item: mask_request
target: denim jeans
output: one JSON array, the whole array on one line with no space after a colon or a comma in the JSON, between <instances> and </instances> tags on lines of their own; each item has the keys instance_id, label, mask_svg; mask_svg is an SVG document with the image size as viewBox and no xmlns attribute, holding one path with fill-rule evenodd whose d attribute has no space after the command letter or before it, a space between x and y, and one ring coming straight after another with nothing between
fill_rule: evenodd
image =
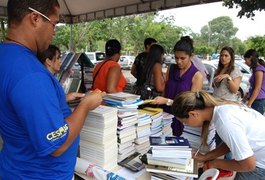
<instances>
[{"instance_id":1,"label":"denim jeans","mask_svg":"<svg viewBox=\"0 0 265 180\"><path fill-rule=\"evenodd\" d=\"M262 114L263 115L264 114L265 106L265 99L258 99L254 101L251 107Z\"/></svg>"},{"instance_id":2,"label":"denim jeans","mask_svg":"<svg viewBox=\"0 0 265 180\"><path fill-rule=\"evenodd\" d=\"M265 178L265 169L264 169L257 167L256 168L254 171L248 172L237 172L236 174L236 178L235 176L234 180L264 180Z\"/></svg>"}]
</instances>

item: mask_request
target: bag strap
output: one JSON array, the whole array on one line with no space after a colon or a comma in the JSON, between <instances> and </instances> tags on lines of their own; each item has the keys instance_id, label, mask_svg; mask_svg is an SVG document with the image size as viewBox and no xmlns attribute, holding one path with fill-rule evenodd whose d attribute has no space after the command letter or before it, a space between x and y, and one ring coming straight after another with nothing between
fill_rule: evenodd
<instances>
[{"instance_id":1,"label":"bag strap","mask_svg":"<svg viewBox=\"0 0 265 180\"><path fill-rule=\"evenodd\" d=\"M99 68L94 77L93 78L92 88L93 90L95 80L99 72L103 66L107 61L108 61L110 60L105 60Z\"/></svg>"}]
</instances>

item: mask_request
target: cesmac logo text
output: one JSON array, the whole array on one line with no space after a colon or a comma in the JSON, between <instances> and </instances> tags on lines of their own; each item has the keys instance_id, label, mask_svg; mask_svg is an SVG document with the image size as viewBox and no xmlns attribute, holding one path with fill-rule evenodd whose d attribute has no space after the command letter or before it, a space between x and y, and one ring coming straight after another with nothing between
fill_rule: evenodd
<instances>
[{"instance_id":1,"label":"cesmac logo text","mask_svg":"<svg viewBox=\"0 0 265 180\"><path fill-rule=\"evenodd\" d=\"M59 129L48 134L47 134L46 138L51 141L54 141L66 135L66 134L68 130L69 129L67 124L63 125L65 126L59 128Z\"/></svg>"}]
</instances>

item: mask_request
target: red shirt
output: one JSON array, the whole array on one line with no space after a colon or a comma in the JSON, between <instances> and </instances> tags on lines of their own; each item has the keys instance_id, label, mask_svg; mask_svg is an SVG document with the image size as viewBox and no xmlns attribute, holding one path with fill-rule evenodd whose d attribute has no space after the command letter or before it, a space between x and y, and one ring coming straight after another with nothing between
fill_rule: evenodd
<instances>
[{"instance_id":1,"label":"red shirt","mask_svg":"<svg viewBox=\"0 0 265 180\"><path fill-rule=\"evenodd\" d=\"M115 67L117 67L116 66L120 68L120 66L117 62L110 60L105 60L95 66L93 73L93 79L98 70L100 70L98 74L97 75L96 79L95 79L93 88L95 89L99 89L102 91L108 92L107 91L107 79L108 73L110 68ZM122 72L121 71L121 76L117 85L116 89L119 93L120 92L124 91L127 81ZM105 62L106 61L108 62Z\"/></svg>"}]
</instances>

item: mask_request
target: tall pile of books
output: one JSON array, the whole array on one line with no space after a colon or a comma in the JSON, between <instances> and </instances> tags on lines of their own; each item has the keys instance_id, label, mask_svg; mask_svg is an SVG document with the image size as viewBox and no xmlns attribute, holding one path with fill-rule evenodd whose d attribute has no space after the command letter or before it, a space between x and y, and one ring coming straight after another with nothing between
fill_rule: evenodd
<instances>
[{"instance_id":1,"label":"tall pile of books","mask_svg":"<svg viewBox=\"0 0 265 180\"><path fill-rule=\"evenodd\" d=\"M151 134L150 123L151 125L152 120L150 115L143 112L144 111L138 110L139 112L137 119L138 121L136 128L136 136L135 143L136 151L142 154L145 154L149 149L150 148L149 137Z\"/></svg>"},{"instance_id":2,"label":"tall pile of books","mask_svg":"<svg viewBox=\"0 0 265 180\"><path fill-rule=\"evenodd\" d=\"M136 152L134 141L136 137L136 128L138 113L137 109L139 105L143 103L143 101L141 100L139 95L132 94L130 93L121 92L117 93L113 93L107 94L103 101L109 105L114 106L118 108L118 120L117 131L118 153L118 162L122 161L123 160Z\"/></svg>"},{"instance_id":3,"label":"tall pile of books","mask_svg":"<svg viewBox=\"0 0 265 180\"><path fill-rule=\"evenodd\" d=\"M192 158L192 150L188 140L182 137L166 136L158 137L150 137L150 144L151 148L147 155L147 159L148 165L146 165L146 171L150 172L153 179L179 179L196 178L198 177L197 164Z\"/></svg>"},{"instance_id":4,"label":"tall pile of books","mask_svg":"<svg viewBox=\"0 0 265 180\"><path fill-rule=\"evenodd\" d=\"M80 157L89 161L107 170L110 170L117 166L117 137L116 133L117 127L117 108L116 108L101 105L94 110L89 112L82 130L80 134L81 139L80 142Z\"/></svg>"},{"instance_id":5,"label":"tall pile of books","mask_svg":"<svg viewBox=\"0 0 265 180\"><path fill-rule=\"evenodd\" d=\"M136 137L136 126L135 126L137 122L137 113L138 115L137 109L123 108L118 108L118 124L117 128L118 154L118 162L122 161L123 160L134 153L135 153L135 147L134 143L133 143Z\"/></svg>"}]
</instances>

